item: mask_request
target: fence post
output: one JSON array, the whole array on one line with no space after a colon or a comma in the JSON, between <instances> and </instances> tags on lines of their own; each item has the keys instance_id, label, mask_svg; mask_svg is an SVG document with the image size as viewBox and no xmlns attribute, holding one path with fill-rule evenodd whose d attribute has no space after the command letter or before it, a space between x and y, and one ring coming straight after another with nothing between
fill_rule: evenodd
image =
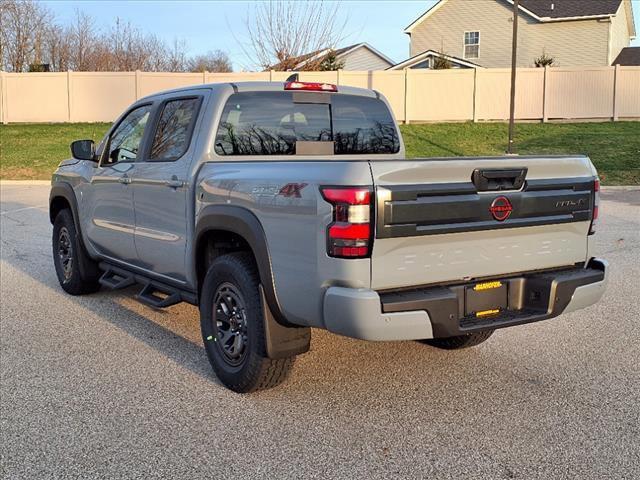
<instances>
[{"instance_id":1,"label":"fence post","mask_svg":"<svg viewBox=\"0 0 640 480\"><path fill-rule=\"evenodd\" d=\"M549 67L545 65L544 69L543 84L543 96L542 103L543 101L542 116L543 114L542 122L545 123L548 121L548 109L547 105L548 95L548 79L549 81L548 75Z\"/></svg>"},{"instance_id":2,"label":"fence post","mask_svg":"<svg viewBox=\"0 0 640 480\"><path fill-rule=\"evenodd\" d=\"M6 112L6 87L7 89L6 81L5 72L0 70L0 121L4 124L8 123Z\"/></svg>"},{"instance_id":3,"label":"fence post","mask_svg":"<svg viewBox=\"0 0 640 480\"><path fill-rule=\"evenodd\" d=\"M408 81L408 77L410 69L405 67L404 72L404 123L409 125L408 110L409 95L408 88L409 83Z\"/></svg>"},{"instance_id":4,"label":"fence post","mask_svg":"<svg viewBox=\"0 0 640 480\"><path fill-rule=\"evenodd\" d=\"M207 77L208 71L205 70L201 73L203 73L203 84L206 84L207 82Z\"/></svg>"},{"instance_id":5,"label":"fence post","mask_svg":"<svg viewBox=\"0 0 640 480\"><path fill-rule=\"evenodd\" d=\"M269 71L269 81L272 82L273 80L273 72L274 72L271 68Z\"/></svg>"},{"instance_id":6,"label":"fence post","mask_svg":"<svg viewBox=\"0 0 640 480\"><path fill-rule=\"evenodd\" d=\"M477 115L476 103L477 91L477 75L478 69L474 67L474 74L473 95L473 123L477 123L478 120Z\"/></svg>"},{"instance_id":7,"label":"fence post","mask_svg":"<svg viewBox=\"0 0 640 480\"><path fill-rule=\"evenodd\" d=\"M70 124L72 120L72 72L69 68L69 70L67 70L67 102L68 116L67 120Z\"/></svg>"},{"instance_id":8,"label":"fence post","mask_svg":"<svg viewBox=\"0 0 640 480\"><path fill-rule=\"evenodd\" d=\"M612 119L614 122L618 120L617 95L618 91L619 73L619 69L620 65L616 64L614 68L613 96L613 100Z\"/></svg>"},{"instance_id":9,"label":"fence post","mask_svg":"<svg viewBox=\"0 0 640 480\"><path fill-rule=\"evenodd\" d=\"M140 70L136 70L135 73L135 98L136 102L140 97L140 93L139 95L140 89Z\"/></svg>"},{"instance_id":10,"label":"fence post","mask_svg":"<svg viewBox=\"0 0 640 480\"><path fill-rule=\"evenodd\" d=\"M342 69L338 69L336 79L337 85L340 85L341 83L341 75Z\"/></svg>"}]
</instances>

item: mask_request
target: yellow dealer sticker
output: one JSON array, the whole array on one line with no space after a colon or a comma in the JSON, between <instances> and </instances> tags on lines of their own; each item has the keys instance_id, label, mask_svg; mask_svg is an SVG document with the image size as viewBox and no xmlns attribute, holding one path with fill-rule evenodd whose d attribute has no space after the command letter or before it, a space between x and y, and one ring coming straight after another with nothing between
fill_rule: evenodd
<instances>
[{"instance_id":1,"label":"yellow dealer sticker","mask_svg":"<svg viewBox=\"0 0 640 480\"><path fill-rule=\"evenodd\" d=\"M490 281L492 282L487 282L478 284L474 286L474 291L479 291L491 289L498 288L502 286L502 283L499 281Z\"/></svg>"}]
</instances>

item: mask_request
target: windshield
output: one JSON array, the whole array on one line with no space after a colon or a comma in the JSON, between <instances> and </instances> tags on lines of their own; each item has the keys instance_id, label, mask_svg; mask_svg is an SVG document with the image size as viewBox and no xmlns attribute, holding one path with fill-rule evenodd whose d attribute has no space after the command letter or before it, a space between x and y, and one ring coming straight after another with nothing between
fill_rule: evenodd
<instances>
[{"instance_id":1,"label":"windshield","mask_svg":"<svg viewBox=\"0 0 640 480\"><path fill-rule=\"evenodd\" d=\"M294 101L294 92L253 92L237 93L230 96L223 111L216 138L215 151L220 155L292 155L296 153L296 143L312 141L333 142L334 154L383 154L398 153L400 146L399 136L392 116L384 102L378 99L353 95L330 95L330 103L311 103Z\"/></svg>"}]
</instances>

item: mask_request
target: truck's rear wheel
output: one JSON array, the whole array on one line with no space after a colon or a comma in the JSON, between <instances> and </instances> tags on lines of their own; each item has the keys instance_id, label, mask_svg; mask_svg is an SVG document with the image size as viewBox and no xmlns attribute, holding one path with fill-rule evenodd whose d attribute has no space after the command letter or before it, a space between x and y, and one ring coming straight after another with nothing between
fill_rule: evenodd
<instances>
[{"instance_id":1,"label":"truck's rear wheel","mask_svg":"<svg viewBox=\"0 0 640 480\"><path fill-rule=\"evenodd\" d=\"M52 242L54 264L58 280L64 291L72 295L79 295L98 291L100 287L98 280L100 272L96 263L87 254L79 238L71 212L66 208L59 212L54 220Z\"/></svg>"},{"instance_id":2,"label":"truck's rear wheel","mask_svg":"<svg viewBox=\"0 0 640 480\"><path fill-rule=\"evenodd\" d=\"M204 280L200 302L200 314L203 339L208 358L214 371L223 384L231 390L241 393L245 393L273 387L285 380L293 364L295 357L274 360L267 357L263 314L259 289L259 279L257 270L252 256L246 253L234 253L221 256L212 263Z\"/></svg>"},{"instance_id":3,"label":"truck's rear wheel","mask_svg":"<svg viewBox=\"0 0 640 480\"><path fill-rule=\"evenodd\" d=\"M486 341L494 332L494 330L487 330L485 331L477 332L456 336L423 340L424 343L438 348L450 350L472 347L480 344Z\"/></svg>"}]
</instances>

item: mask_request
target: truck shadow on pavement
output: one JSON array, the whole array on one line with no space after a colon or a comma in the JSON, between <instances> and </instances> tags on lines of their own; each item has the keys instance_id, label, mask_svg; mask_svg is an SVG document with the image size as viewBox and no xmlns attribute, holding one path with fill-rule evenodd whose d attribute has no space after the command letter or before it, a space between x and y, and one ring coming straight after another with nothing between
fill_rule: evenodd
<instances>
[{"instance_id":1,"label":"truck shadow on pavement","mask_svg":"<svg viewBox=\"0 0 640 480\"><path fill-rule=\"evenodd\" d=\"M132 288L119 292L103 289L94 294L75 297L65 293L58 284L52 259L50 243L51 227L44 211L35 209L20 211L20 217L13 218L12 212L29 206L13 203L3 205L3 228L30 229L32 223L29 217L37 215L40 225L47 225L46 233L41 230L28 232L29 241L18 246L2 239L2 260L39 283L42 287L50 290L52 294L62 296L64 301L70 301L86 309L100 319L108 322L132 337L155 349L175 362L209 381L213 380L219 384L208 363L203 347L199 344L200 340L198 313L195 307L184 305L178 305L164 311L154 310L144 306L135 300L136 288Z\"/></svg>"},{"instance_id":2,"label":"truck shadow on pavement","mask_svg":"<svg viewBox=\"0 0 640 480\"><path fill-rule=\"evenodd\" d=\"M135 287L120 291L102 290L94 294L74 297L63 292L58 283L49 251L12 253L8 248L3 248L3 261L27 275L54 294L62 296L64 301L70 301L91 312L90 316L108 322L130 336L152 348L176 363L202 378L222 386L211 369L201 342L198 311L194 306L183 304L164 310L154 310L137 302L134 297L137 292ZM444 353L414 342L380 343L357 341L314 329L311 352L299 357L295 368L286 384L272 391L275 392L285 390L308 394L310 387L315 390L319 387L328 391L364 383L397 382L414 380L415 367L410 367L403 373L394 366L390 371L388 361L394 358L401 363L403 355L408 363L419 348L424 356L419 361L429 364ZM373 374L373 378L367 378L367 370ZM402 352L407 349L414 354Z\"/></svg>"},{"instance_id":3,"label":"truck shadow on pavement","mask_svg":"<svg viewBox=\"0 0 640 480\"><path fill-rule=\"evenodd\" d=\"M324 331L313 330L311 351L299 357L293 372L284 384L272 390L258 393L253 396L288 398L288 404L312 393L320 398L331 399L337 396L350 405L397 401L397 391L404 391L405 399L424 400L425 392L446 391L458 382L465 381L465 391L477 391L490 398L495 388L500 389L504 382L520 384L532 396L532 389L544 395L549 392L556 382L542 379L536 364L518 354L518 348L503 349L499 339L504 333L499 332L486 344L472 349L454 352L441 351L417 342L366 342L340 337ZM12 219L10 214L3 217L3 222L12 222L13 228L24 228L30 241L19 249L3 240L2 260L30 277L42 286L87 310L101 321L105 321L203 379L223 388L210 367L200 339L198 308L183 303L159 312L139 303L133 298L137 290L133 288L119 292L103 290L95 294L79 297L66 295L58 285L50 253L51 229L45 209L26 210L22 218ZM553 359L537 359L548 366ZM27 207L12 203L11 210ZM451 402L451 392L443 397ZM441 407L448 408L446 402Z\"/></svg>"}]
</instances>

